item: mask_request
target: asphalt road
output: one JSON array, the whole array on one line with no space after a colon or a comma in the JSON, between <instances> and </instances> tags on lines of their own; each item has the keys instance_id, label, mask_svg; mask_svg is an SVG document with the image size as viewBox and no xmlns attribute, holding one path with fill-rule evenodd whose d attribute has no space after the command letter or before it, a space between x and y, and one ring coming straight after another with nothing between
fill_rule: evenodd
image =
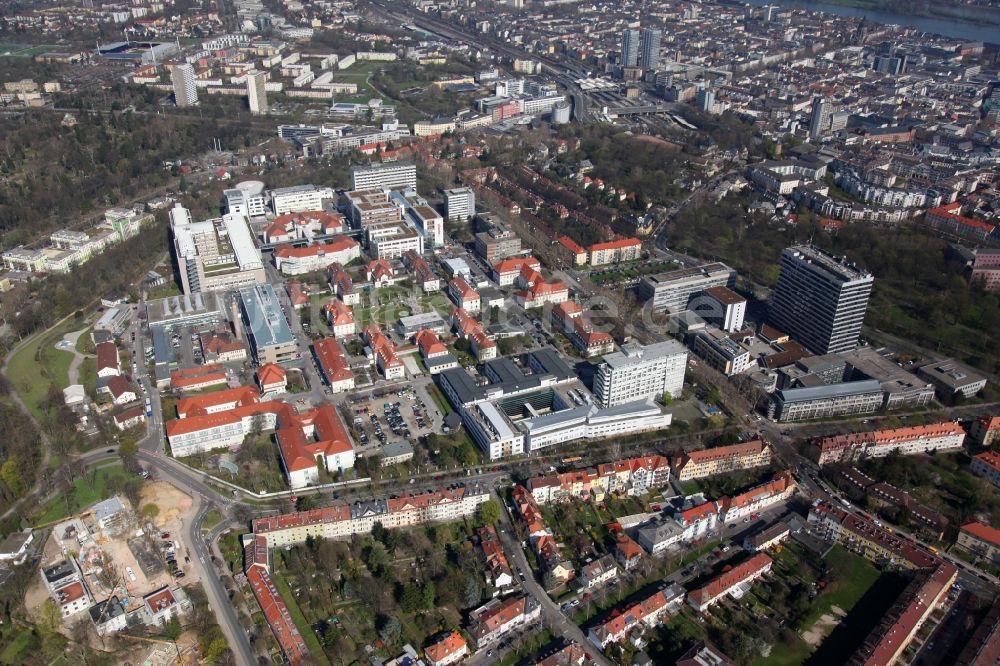
<instances>
[{"instance_id":1,"label":"asphalt road","mask_svg":"<svg viewBox=\"0 0 1000 666\"><path fill-rule=\"evenodd\" d=\"M497 501L505 508L501 512L501 526L497 533L510 561L525 574L521 584L525 591L533 595L540 602L543 617L554 634L565 639L574 640L582 646L592 661L600 666L611 666L610 662L596 648L587 638L580 627L571 622L535 579L533 575L533 571L529 565L524 551L514 537L513 526L504 501L498 497Z\"/></svg>"}]
</instances>

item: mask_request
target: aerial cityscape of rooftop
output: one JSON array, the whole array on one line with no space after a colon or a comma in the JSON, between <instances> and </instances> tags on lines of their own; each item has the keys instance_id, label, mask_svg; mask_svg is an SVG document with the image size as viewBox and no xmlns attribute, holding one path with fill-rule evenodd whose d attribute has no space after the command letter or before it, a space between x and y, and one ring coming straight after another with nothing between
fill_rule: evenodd
<instances>
[{"instance_id":1,"label":"aerial cityscape of rooftop","mask_svg":"<svg viewBox=\"0 0 1000 666\"><path fill-rule=\"evenodd\" d=\"M993 0L655 1L517 0L166 0L18 0L0 13L0 664L435 666L792 666L1000 666L1000 6Z\"/></svg>"}]
</instances>

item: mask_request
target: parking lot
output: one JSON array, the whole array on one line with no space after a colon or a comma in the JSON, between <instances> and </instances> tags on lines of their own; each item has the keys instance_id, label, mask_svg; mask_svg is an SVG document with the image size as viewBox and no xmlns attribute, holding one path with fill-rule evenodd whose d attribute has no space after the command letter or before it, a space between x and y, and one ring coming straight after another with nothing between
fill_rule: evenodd
<instances>
[{"instance_id":1,"label":"parking lot","mask_svg":"<svg viewBox=\"0 0 1000 666\"><path fill-rule=\"evenodd\" d=\"M359 448L377 448L387 443L404 440L411 442L420 436L432 432L432 423L426 412L427 406L414 392L412 388L405 388L393 394L353 404L354 425L358 435Z\"/></svg>"}]
</instances>

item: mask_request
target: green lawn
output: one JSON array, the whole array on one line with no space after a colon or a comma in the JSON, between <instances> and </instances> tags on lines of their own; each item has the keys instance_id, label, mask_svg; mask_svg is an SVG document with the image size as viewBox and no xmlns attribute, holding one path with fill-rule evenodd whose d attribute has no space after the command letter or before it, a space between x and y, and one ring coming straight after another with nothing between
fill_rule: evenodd
<instances>
[{"instance_id":1,"label":"green lawn","mask_svg":"<svg viewBox=\"0 0 1000 666\"><path fill-rule=\"evenodd\" d=\"M807 661L812 652L812 648L796 633L788 631L783 634L783 639L772 646L771 653L766 657L761 657L753 662L754 666L799 666Z\"/></svg>"},{"instance_id":2,"label":"green lawn","mask_svg":"<svg viewBox=\"0 0 1000 666\"><path fill-rule=\"evenodd\" d=\"M443 416L445 416L453 411L448 401L436 386L432 384L428 384L426 388L428 393L433 400L438 409Z\"/></svg>"},{"instance_id":3,"label":"green lawn","mask_svg":"<svg viewBox=\"0 0 1000 666\"><path fill-rule=\"evenodd\" d=\"M44 415L40 406L47 394L50 384L54 384L61 389L69 385L68 370L73 357L73 353L56 349L54 345L68 332L79 330L81 323L71 318L59 326L35 338L11 359L8 372L13 388L20 396L37 419L42 420Z\"/></svg>"},{"instance_id":4,"label":"green lawn","mask_svg":"<svg viewBox=\"0 0 1000 666\"><path fill-rule=\"evenodd\" d=\"M223 518L222 514L217 509L211 509L206 515L203 524L203 530L210 530L222 522Z\"/></svg>"},{"instance_id":5,"label":"green lawn","mask_svg":"<svg viewBox=\"0 0 1000 666\"><path fill-rule=\"evenodd\" d=\"M34 637L30 630L23 629L19 629L13 640L0 652L0 663L7 664L25 663L26 652L32 645L34 641Z\"/></svg>"},{"instance_id":6,"label":"green lawn","mask_svg":"<svg viewBox=\"0 0 1000 666\"><path fill-rule=\"evenodd\" d=\"M65 498L60 495L44 506L41 513L33 521L36 526L60 520L94 503L110 496L109 482L113 479L125 480L131 474L119 464L113 464L108 466L90 470L75 480L73 492L69 499L69 508Z\"/></svg>"},{"instance_id":7,"label":"green lawn","mask_svg":"<svg viewBox=\"0 0 1000 666\"><path fill-rule=\"evenodd\" d=\"M825 557L825 561L836 577L818 597L808 617L810 621L804 622L802 626L809 626L834 606L841 608L844 612L849 612L873 585L881 574L871 563L837 544Z\"/></svg>"},{"instance_id":8,"label":"green lawn","mask_svg":"<svg viewBox=\"0 0 1000 666\"><path fill-rule=\"evenodd\" d=\"M310 651L315 662L320 665L330 666L330 662L326 657L315 633L306 620L297 604L287 583L281 575L273 572L272 579L277 589L285 603L294 622Z\"/></svg>"},{"instance_id":9,"label":"green lawn","mask_svg":"<svg viewBox=\"0 0 1000 666\"><path fill-rule=\"evenodd\" d=\"M687 496L695 494L701 491L699 483L694 480L690 480L692 481L681 482L681 488L683 493Z\"/></svg>"}]
</instances>

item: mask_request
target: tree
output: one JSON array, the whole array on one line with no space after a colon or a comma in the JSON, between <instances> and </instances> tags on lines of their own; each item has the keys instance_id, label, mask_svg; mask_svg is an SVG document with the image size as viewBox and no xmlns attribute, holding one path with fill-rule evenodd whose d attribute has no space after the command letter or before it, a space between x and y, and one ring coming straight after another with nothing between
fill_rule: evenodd
<instances>
[{"instance_id":1,"label":"tree","mask_svg":"<svg viewBox=\"0 0 1000 666\"><path fill-rule=\"evenodd\" d=\"M378 633L381 640L388 645L395 645L401 637L401 624L397 618L390 616L383 616L380 621L380 625L378 629Z\"/></svg>"},{"instance_id":2,"label":"tree","mask_svg":"<svg viewBox=\"0 0 1000 666\"><path fill-rule=\"evenodd\" d=\"M152 503L148 503L143 505L141 509L141 514L147 519L151 520L156 518L159 514L160 510L157 504Z\"/></svg>"},{"instance_id":3,"label":"tree","mask_svg":"<svg viewBox=\"0 0 1000 666\"><path fill-rule=\"evenodd\" d=\"M25 490L23 479L18 468L19 463L16 456L12 456L5 461L0 469L0 477L12 496L17 497L21 496Z\"/></svg>"},{"instance_id":4,"label":"tree","mask_svg":"<svg viewBox=\"0 0 1000 666\"><path fill-rule=\"evenodd\" d=\"M39 609L38 627L45 633L55 633L59 628L61 621L61 612L53 598L49 597L43 603Z\"/></svg>"},{"instance_id":5,"label":"tree","mask_svg":"<svg viewBox=\"0 0 1000 666\"><path fill-rule=\"evenodd\" d=\"M463 593L463 600L465 608L471 608L478 605L482 597L482 589L478 579L474 576L467 576Z\"/></svg>"},{"instance_id":6,"label":"tree","mask_svg":"<svg viewBox=\"0 0 1000 666\"><path fill-rule=\"evenodd\" d=\"M477 522L481 525L494 525L500 520L501 514L501 510L499 504L493 500L489 500L479 505L477 512Z\"/></svg>"},{"instance_id":7,"label":"tree","mask_svg":"<svg viewBox=\"0 0 1000 666\"><path fill-rule=\"evenodd\" d=\"M183 630L178 616L174 615L163 627L163 634L169 639L175 641L181 634Z\"/></svg>"}]
</instances>

